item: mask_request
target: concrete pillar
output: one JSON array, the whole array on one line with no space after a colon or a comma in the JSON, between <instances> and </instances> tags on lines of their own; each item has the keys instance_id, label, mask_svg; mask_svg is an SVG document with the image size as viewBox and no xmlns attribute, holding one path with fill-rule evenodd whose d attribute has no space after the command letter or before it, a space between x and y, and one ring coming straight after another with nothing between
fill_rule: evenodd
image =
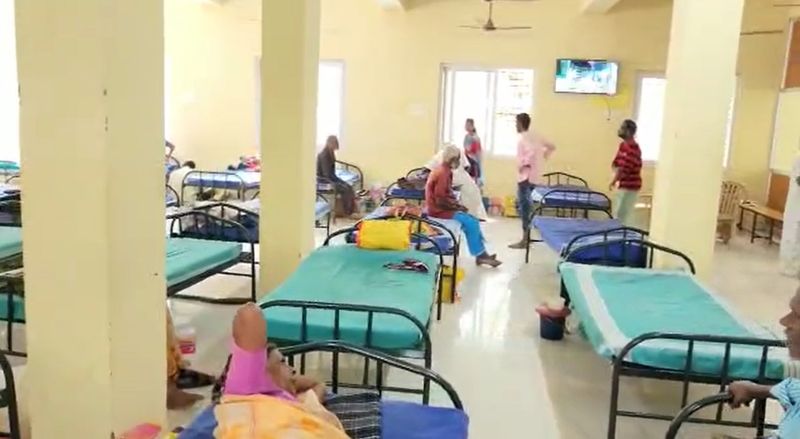
<instances>
[{"instance_id":1,"label":"concrete pillar","mask_svg":"<svg viewBox=\"0 0 800 439\"><path fill-rule=\"evenodd\" d=\"M163 1L90 0L74 1L27 0L16 2L17 33L21 97L21 144L25 191L23 195L23 229L26 296L28 364L26 374L33 437L107 439L140 422L165 422L166 343L165 338L165 271L163 143Z\"/></svg>"},{"instance_id":2,"label":"concrete pillar","mask_svg":"<svg viewBox=\"0 0 800 439\"><path fill-rule=\"evenodd\" d=\"M265 1L262 6L261 141L262 170L260 232L260 288L262 292L268 292L283 281L295 270L303 256L313 248L313 228L314 222L316 110L320 28L320 0L294 0L290 1Z\"/></svg>"},{"instance_id":3,"label":"concrete pillar","mask_svg":"<svg viewBox=\"0 0 800 439\"><path fill-rule=\"evenodd\" d=\"M667 73L668 84L666 89L662 145L656 175L651 232L653 240L686 253L693 259L701 275L708 274L713 256L727 118L730 104L735 88L735 78L744 0L674 0Z\"/></svg>"}]
</instances>

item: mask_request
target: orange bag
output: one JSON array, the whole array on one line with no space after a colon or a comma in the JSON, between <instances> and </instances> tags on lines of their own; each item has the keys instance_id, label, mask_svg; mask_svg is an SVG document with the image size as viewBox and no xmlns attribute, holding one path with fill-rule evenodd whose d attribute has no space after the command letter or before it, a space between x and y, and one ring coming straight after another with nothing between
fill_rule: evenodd
<instances>
[{"instance_id":1,"label":"orange bag","mask_svg":"<svg viewBox=\"0 0 800 439\"><path fill-rule=\"evenodd\" d=\"M412 225L410 221L404 220L366 220L359 223L356 243L359 248L378 250L407 250L410 246Z\"/></svg>"}]
</instances>

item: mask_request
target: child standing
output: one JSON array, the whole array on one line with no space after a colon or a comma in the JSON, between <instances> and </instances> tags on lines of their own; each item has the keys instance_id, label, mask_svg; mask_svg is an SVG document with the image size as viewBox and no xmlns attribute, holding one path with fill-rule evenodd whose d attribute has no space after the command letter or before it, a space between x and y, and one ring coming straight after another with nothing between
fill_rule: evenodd
<instances>
[{"instance_id":1,"label":"child standing","mask_svg":"<svg viewBox=\"0 0 800 439\"><path fill-rule=\"evenodd\" d=\"M638 125L632 120L628 119L623 122L618 131L618 135L622 140L612 164L612 169L614 173L614 177L609 186L610 190L618 189L614 210L614 217L624 224L629 225L630 216L634 208L642 183L641 173L642 165L641 150L635 139Z\"/></svg>"}]
</instances>

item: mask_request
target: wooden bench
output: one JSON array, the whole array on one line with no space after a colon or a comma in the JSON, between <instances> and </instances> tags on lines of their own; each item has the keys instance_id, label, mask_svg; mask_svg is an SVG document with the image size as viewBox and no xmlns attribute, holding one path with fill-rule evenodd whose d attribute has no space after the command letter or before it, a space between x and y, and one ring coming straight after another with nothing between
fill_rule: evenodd
<instances>
[{"instance_id":1,"label":"wooden bench","mask_svg":"<svg viewBox=\"0 0 800 439\"><path fill-rule=\"evenodd\" d=\"M737 226L738 229L743 229L744 216L746 212L752 214L752 220L750 232L751 236L750 242L752 243L757 239L767 239L770 244L772 244L774 233L775 225L783 223L783 212L748 201L744 201L739 205L740 209L740 217ZM758 218L763 218L769 223L769 234L759 234L757 230Z\"/></svg>"}]
</instances>

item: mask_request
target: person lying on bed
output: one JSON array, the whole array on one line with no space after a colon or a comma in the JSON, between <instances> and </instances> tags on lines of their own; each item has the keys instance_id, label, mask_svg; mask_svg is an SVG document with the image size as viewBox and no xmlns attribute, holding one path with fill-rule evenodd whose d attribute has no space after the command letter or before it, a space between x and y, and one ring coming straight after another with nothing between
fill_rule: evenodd
<instances>
[{"instance_id":1,"label":"person lying on bed","mask_svg":"<svg viewBox=\"0 0 800 439\"><path fill-rule=\"evenodd\" d=\"M779 425L778 429L771 438L789 439L800 438L800 379L794 378L789 378L772 387L744 381L735 382L730 385L728 390L732 397L731 406L735 408L748 404L755 399L765 399L769 398L776 399L785 410L785 414ZM785 334L787 338L787 346L791 359L800 360L800 288L789 303L789 312L780 320L780 324L785 328Z\"/></svg>"},{"instance_id":2,"label":"person lying on bed","mask_svg":"<svg viewBox=\"0 0 800 439\"><path fill-rule=\"evenodd\" d=\"M336 136L332 135L327 138L326 144L322 151L317 155L317 176L330 181L335 187L335 189L342 202L344 213L346 215L352 215L355 210L355 193L353 187L336 175L336 152L339 148L339 141Z\"/></svg>"},{"instance_id":3,"label":"person lying on bed","mask_svg":"<svg viewBox=\"0 0 800 439\"><path fill-rule=\"evenodd\" d=\"M218 439L254 439L278 437L290 437L300 439L344 439L348 437L337 417L325 409L321 403L325 395L325 386L306 376L296 375L290 366L286 364L279 350L269 347L267 341L267 325L261 310L257 305L249 303L238 310L233 323L233 339L231 343L231 359L223 378L224 383L222 399L214 408L214 414L217 422L214 437Z\"/></svg>"},{"instance_id":4,"label":"person lying on bed","mask_svg":"<svg viewBox=\"0 0 800 439\"><path fill-rule=\"evenodd\" d=\"M453 177L453 170L460 166L461 160L461 153L457 147L449 145L443 149L441 164L431 171L426 185L425 196L425 203L428 215L435 218L452 219L460 223L467 238L468 247L470 252L476 259L476 264L497 267L503 263L496 259L496 255L490 255L486 250L484 237L481 230L480 221L474 216L467 213L468 209L457 201L452 191Z\"/></svg>"}]
</instances>

